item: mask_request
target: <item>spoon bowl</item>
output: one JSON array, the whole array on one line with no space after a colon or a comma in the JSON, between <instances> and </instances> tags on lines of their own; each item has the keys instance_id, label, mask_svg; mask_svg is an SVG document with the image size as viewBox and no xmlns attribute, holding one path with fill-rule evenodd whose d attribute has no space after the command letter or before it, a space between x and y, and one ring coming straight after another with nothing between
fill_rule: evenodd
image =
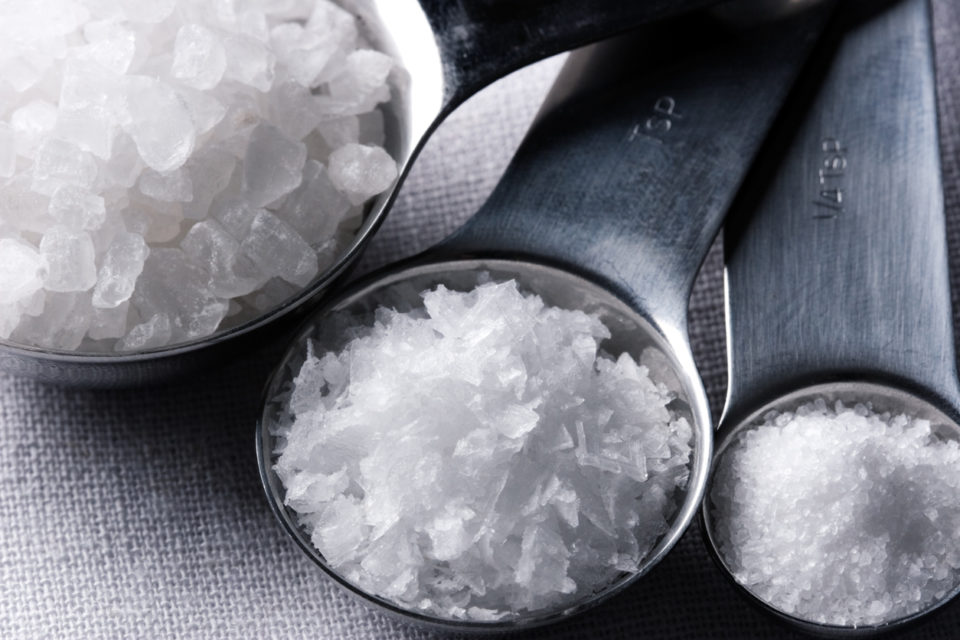
<instances>
[{"instance_id":1,"label":"spoon bowl","mask_svg":"<svg viewBox=\"0 0 960 640\"><path fill-rule=\"evenodd\" d=\"M876 414L905 415L911 418L929 421L933 442L960 442L960 426L953 408L944 406L922 389L907 391L902 384L894 386L881 382L869 382L861 380L818 384L797 389L763 404L735 423L725 423L721 437L717 443L701 517L701 528L709 553L734 587L759 609L789 625L812 635L835 638L872 636L912 626L925 620L952 600L960 591L960 580L941 597L916 612L889 618L882 621L847 625L820 622L787 612L766 600L763 595L737 579L731 564L731 554L735 552L719 530L725 526L726 515L712 497L713 481L724 467L730 464L727 459L743 446L743 438L747 432L763 428L772 415L794 414L798 408L816 402L825 402L828 408L839 402L849 408L862 404Z\"/></svg>"},{"instance_id":2,"label":"spoon bowl","mask_svg":"<svg viewBox=\"0 0 960 640\"><path fill-rule=\"evenodd\" d=\"M493 633L525 629L558 621L592 607L620 592L647 572L672 548L698 509L702 496L698 488L705 484L712 438L706 400L690 353L685 343L675 345L656 327L605 288L581 276L543 264L495 259L465 259L415 264L359 283L327 304L322 312L306 325L291 345L266 391L266 405L257 429L257 452L261 479L273 512L294 541L318 567L362 601L405 619L432 627L469 632ZM295 511L285 504L285 490L274 469L277 448L276 434L288 411L284 404L284 393L301 368L309 341L317 352L338 352L349 338L348 328L372 324L374 311L381 306L407 312L424 306L419 292L441 285L456 291L471 291L482 277L497 282L516 279L522 290L540 295L546 304L598 315L613 334L599 348L615 356L628 352L635 360L669 373L661 378L676 398L669 405L672 412L692 425L700 425L695 431L688 489L671 497L677 508L669 518L669 531L648 551L637 571L623 572L602 591L552 609L525 612L497 621L450 620L403 608L350 582L334 569L311 542Z\"/></svg>"}]
</instances>

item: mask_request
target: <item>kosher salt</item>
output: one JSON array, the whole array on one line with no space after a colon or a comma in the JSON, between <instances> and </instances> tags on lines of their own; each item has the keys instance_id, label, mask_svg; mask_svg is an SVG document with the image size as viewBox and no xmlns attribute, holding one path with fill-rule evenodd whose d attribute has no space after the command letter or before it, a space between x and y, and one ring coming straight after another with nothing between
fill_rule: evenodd
<instances>
[{"instance_id":1,"label":"kosher salt","mask_svg":"<svg viewBox=\"0 0 960 640\"><path fill-rule=\"evenodd\" d=\"M821 399L800 406L795 412L772 413L759 425L742 432L720 458L709 499L715 538L721 557L738 582L769 605L803 620L832 625L863 626L893 621L932 606L960 583L960 445L935 435L929 421L903 414L875 412L866 405L828 404Z\"/></svg>"}]
</instances>

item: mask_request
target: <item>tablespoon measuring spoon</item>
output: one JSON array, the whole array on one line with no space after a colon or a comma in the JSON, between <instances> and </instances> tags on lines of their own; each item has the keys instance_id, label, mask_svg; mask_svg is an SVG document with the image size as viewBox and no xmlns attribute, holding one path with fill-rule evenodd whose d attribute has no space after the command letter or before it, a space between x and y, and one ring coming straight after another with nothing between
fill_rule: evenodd
<instances>
[{"instance_id":1,"label":"tablespoon measuring spoon","mask_svg":"<svg viewBox=\"0 0 960 640\"><path fill-rule=\"evenodd\" d=\"M723 33L715 22L682 25L689 38L677 42L678 32L649 31L636 40L613 43L571 57L537 121L490 199L459 233L426 254L373 275L324 305L294 341L267 390L268 401L256 435L261 476L272 509L296 542L327 574L356 595L406 619L462 631L506 631L562 620L620 591L654 566L679 539L699 505L712 450L712 426L705 394L691 355L686 326L686 305L695 274L721 222L722 215L819 34L827 12L824 8L757 31ZM692 425L692 452L685 492L679 490L669 526L633 571L625 571L604 589L555 606L484 621L454 619L420 611L372 593L344 578L313 546L296 513L285 504L285 490L274 469L277 419L284 419L284 391L306 357L308 341L319 351L336 351L350 338L350 326L369 321L378 307L404 311L422 307L421 291L441 285L457 290L470 290L483 278L517 281L522 289L540 295L547 304L598 314L613 334L601 347L613 355L628 352L663 373L659 380L677 395L670 407ZM648 73L629 72L627 60L643 60Z\"/></svg>"},{"instance_id":2,"label":"tablespoon measuring spoon","mask_svg":"<svg viewBox=\"0 0 960 640\"><path fill-rule=\"evenodd\" d=\"M823 514L858 488L852 485L820 504L786 481L777 495L777 518L746 516L760 511L758 494L758 478L736 466L763 434L791 433L777 414L809 414L816 399L826 402L813 412L835 413L834 403L871 405L873 412L922 418L932 422L932 443L957 439L960 402L952 326L943 199L939 159L930 12L927 0L906 0L897 4L867 8L843 39L825 79L772 182L744 222L734 213L726 226L729 388L714 468L703 514L708 545L720 563L762 607L807 631L822 634L865 634L900 627L943 605L960 588L960 570L950 568L951 584L913 606L886 602L880 595L859 603L872 581L854 562L840 567L820 556L857 543L849 541L873 525L849 535L844 515L826 521L813 541L798 532L811 518L793 515L804 508ZM916 516L906 507L881 515L888 528L869 535L887 537L889 564L880 566L888 583L902 583L894 569L914 543L896 532L932 539L929 521L937 512ZM848 611L820 615L809 588L805 562L823 564L823 576L848 575L854 595L841 601ZM866 453L848 460L863 481L877 488L876 500L918 501L906 479L895 482L893 473ZM810 470L808 486L833 475L832 463L799 459L795 465ZM801 455L794 449L758 465L784 475ZM795 549L774 551L775 541L796 538ZM789 573L758 566L760 556ZM857 551L867 567L878 554ZM937 571L920 563L917 576ZM869 508L855 502L857 513L870 513Z\"/></svg>"}]
</instances>

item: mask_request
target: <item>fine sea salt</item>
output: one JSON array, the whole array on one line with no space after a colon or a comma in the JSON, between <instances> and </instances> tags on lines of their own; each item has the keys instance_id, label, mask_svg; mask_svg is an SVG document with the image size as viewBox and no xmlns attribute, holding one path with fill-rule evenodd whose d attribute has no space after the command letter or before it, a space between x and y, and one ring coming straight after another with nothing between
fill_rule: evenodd
<instances>
[{"instance_id":1,"label":"fine sea salt","mask_svg":"<svg viewBox=\"0 0 960 640\"><path fill-rule=\"evenodd\" d=\"M363 221L365 201L389 188L397 176L396 163L383 148L384 124L379 105L391 99L390 83L403 75L390 57L370 47L355 15L327 0L162 1L98 0L0 1L0 338L33 346L90 352L155 348L202 337L259 316L303 288L338 259Z\"/></svg>"},{"instance_id":2,"label":"fine sea salt","mask_svg":"<svg viewBox=\"0 0 960 640\"><path fill-rule=\"evenodd\" d=\"M833 625L864 626L895 620L929 607L957 586L960 577L960 447L957 442L936 437L929 421L900 414L877 413L866 406L829 405L821 399L800 406L795 412L769 414L763 424L740 434L719 460L710 497L715 536L721 555L739 583L775 608L805 620Z\"/></svg>"},{"instance_id":3,"label":"fine sea salt","mask_svg":"<svg viewBox=\"0 0 960 640\"><path fill-rule=\"evenodd\" d=\"M521 293L515 281L482 283L468 293L439 288L422 292L423 308L406 313L380 307L371 326L352 329L350 341L337 352L320 353L312 343L290 387L283 391L284 410L274 429L277 473L285 488L285 501L328 564L351 583L402 608L452 620L496 620L570 606L635 572L669 525L688 480L693 433L687 420L667 407L676 396L656 381L662 372L650 370L625 353L614 359L599 348L610 332L596 315L548 306L536 295Z\"/></svg>"}]
</instances>

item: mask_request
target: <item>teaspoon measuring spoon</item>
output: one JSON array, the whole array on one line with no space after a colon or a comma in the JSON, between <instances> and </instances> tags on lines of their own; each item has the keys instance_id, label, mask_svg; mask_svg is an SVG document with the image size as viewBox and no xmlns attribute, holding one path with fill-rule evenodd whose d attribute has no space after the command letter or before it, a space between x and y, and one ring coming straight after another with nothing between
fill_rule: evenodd
<instances>
[{"instance_id":1,"label":"teaspoon measuring spoon","mask_svg":"<svg viewBox=\"0 0 960 640\"><path fill-rule=\"evenodd\" d=\"M712 426L706 397L691 354L687 332L687 303L692 283L726 209L816 39L827 14L824 7L763 29L725 34L715 22L683 27L684 38L677 44L678 32L648 31L636 39L608 44L571 57L539 117L489 201L457 234L427 253L371 276L324 305L295 340L267 389L268 401L256 435L261 478L272 509L293 539L327 574L363 600L420 623L466 631L506 631L562 620L620 591L654 566L675 544L691 520L701 500L712 449ZM614 335L601 346L612 355L626 352L670 370L661 381L677 394L674 407L694 428L688 486L668 529L633 572L627 572L603 591L554 609L528 612L496 621L451 620L409 610L351 584L328 565L284 502L284 490L273 468L275 457L271 424L283 410L279 393L297 372L309 340L321 350L336 351L347 339L349 324L368 320L381 305L404 311L421 306L420 292L441 284L455 290L472 290L483 272L495 280L516 279L524 290L539 294L549 304L598 314ZM652 70L641 74L627 70L635 60Z\"/></svg>"},{"instance_id":2,"label":"teaspoon measuring spoon","mask_svg":"<svg viewBox=\"0 0 960 640\"><path fill-rule=\"evenodd\" d=\"M770 411L792 411L816 398L845 404L868 403L876 410L930 419L936 437L958 439L960 404L952 325L943 198L938 143L930 10L926 0L907 0L884 7L875 4L845 35L826 78L774 178L747 220L738 226L733 215L726 228L729 388L714 468L742 444L741 434L761 423ZM819 634L865 634L900 627L939 607L958 592L960 575L953 589L915 613L860 625L823 624L789 614L760 599L745 586L744 591L768 610L804 630ZM726 514L712 504L712 486L702 508L708 545L724 569L731 571L717 524L728 521Z\"/></svg>"}]
</instances>

